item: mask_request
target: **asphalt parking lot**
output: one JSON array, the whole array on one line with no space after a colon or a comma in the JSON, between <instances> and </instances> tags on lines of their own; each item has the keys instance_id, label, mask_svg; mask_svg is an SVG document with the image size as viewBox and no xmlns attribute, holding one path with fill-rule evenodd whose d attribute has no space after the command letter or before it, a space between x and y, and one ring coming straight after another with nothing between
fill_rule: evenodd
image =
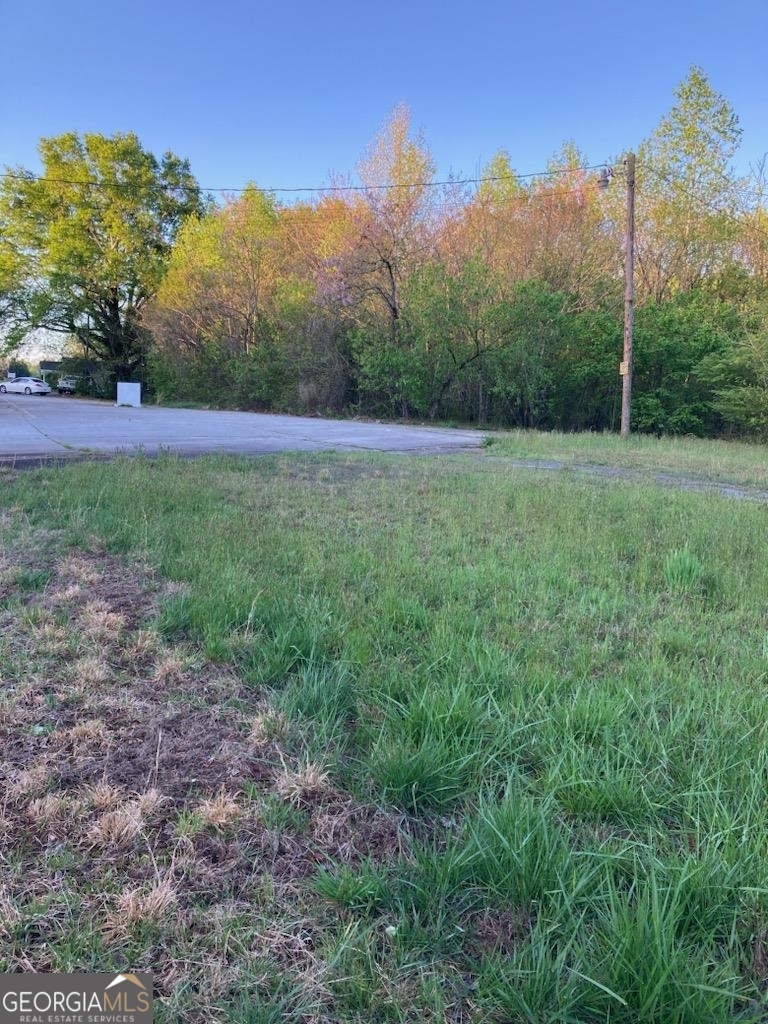
<instances>
[{"instance_id":1,"label":"asphalt parking lot","mask_svg":"<svg viewBox=\"0 0 768 1024\"><path fill-rule=\"evenodd\" d=\"M133 408L68 396L29 396L0 394L0 459L4 464L105 454L170 451L188 455L216 452L259 454L271 452L329 450L427 453L457 451L480 447L484 436L480 432L432 427L222 411L177 409L152 406Z\"/></svg>"}]
</instances>

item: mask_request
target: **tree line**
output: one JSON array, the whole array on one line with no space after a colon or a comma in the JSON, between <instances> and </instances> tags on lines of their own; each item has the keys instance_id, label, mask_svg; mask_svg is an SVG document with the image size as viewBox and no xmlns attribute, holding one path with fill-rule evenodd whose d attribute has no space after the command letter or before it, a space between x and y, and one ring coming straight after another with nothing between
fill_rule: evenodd
<instances>
[{"instance_id":1,"label":"tree line","mask_svg":"<svg viewBox=\"0 0 768 1024\"><path fill-rule=\"evenodd\" d=\"M186 162L168 153L160 161L144 151L135 136L66 135L40 143L44 174L8 170L0 182L0 320L10 349L34 326L62 331L80 354L101 360L121 379L140 379L161 398L269 410L404 417L571 430L616 430L620 414L626 188L621 154L604 167L591 167L573 143L564 146L541 175L518 177L508 154L500 150L476 182L435 182L436 167L424 139L412 131L407 108L398 107L355 169L360 185L334 184L311 201L286 204L254 185L218 203L203 195ZM637 151L633 430L663 433L764 435L768 430L768 242L763 167L739 178L730 167L741 137L737 116L695 67L676 90L674 107Z\"/></svg>"}]
</instances>

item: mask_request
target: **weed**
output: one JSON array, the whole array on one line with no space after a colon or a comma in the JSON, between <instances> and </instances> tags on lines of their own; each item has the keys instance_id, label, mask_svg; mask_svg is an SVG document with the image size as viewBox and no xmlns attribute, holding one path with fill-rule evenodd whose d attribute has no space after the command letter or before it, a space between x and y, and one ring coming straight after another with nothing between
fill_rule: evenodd
<instances>
[{"instance_id":1,"label":"weed","mask_svg":"<svg viewBox=\"0 0 768 1024\"><path fill-rule=\"evenodd\" d=\"M353 869L344 865L332 872L322 868L313 882L313 888L320 896L343 905L358 913L364 912L391 905L392 897L385 871L370 862L357 869Z\"/></svg>"},{"instance_id":2,"label":"weed","mask_svg":"<svg viewBox=\"0 0 768 1024\"><path fill-rule=\"evenodd\" d=\"M664 576L667 584L671 590L678 592L691 592L701 588L705 580L705 571L703 565L693 552L687 546L671 551L664 560Z\"/></svg>"}]
</instances>

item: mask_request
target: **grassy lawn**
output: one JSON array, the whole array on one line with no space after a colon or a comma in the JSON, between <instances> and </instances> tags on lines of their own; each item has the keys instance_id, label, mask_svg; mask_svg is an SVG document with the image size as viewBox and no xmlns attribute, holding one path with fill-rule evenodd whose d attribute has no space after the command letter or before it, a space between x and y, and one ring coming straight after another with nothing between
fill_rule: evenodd
<instances>
[{"instance_id":1,"label":"grassy lawn","mask_svg":"<svg viewBox=\"0 0 768 1024\"><path fill-rule=\"evenodd\" d=\"M522 460L556 460L568 465L593 465L662 475L672 479L676 477L768 489L768 452L765 446L734 441L716 441L674 437L660 438L636 434L627 439L620 438L618 434L570 434L518 430L490 435L489 446L494 454L508 456Z\"/></svg>"},{"instance_id":2,"label":"grassy lawn","mask_svg":"<svg viewBox=\"0 0 768 1024\"><path fill-rule=\"evenodd\" d=\"M630 450L533 435L525 452L515 434L492 444L485 455L426 458L317 455L257 459L128 460L17 473L0 494L0 725L4 795L0 804L0 971L147 970L155 974L157 1022L574 1022L700 1024L766 1019L768 983L768 620L767 505L628 480L516 469L497 455L562 458L624 466ZM761 486L758 450L637 442L638 465Z\"/></svg>"}]
</instances>

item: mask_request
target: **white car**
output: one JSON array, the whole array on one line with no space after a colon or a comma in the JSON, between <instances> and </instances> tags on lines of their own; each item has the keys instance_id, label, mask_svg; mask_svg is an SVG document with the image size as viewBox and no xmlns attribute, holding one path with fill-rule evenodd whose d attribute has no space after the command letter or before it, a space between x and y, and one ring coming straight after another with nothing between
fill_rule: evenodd
<instances>
[{"instance_id":1,"label":"white car","mask_svg":"<svg viewBox=\"0 0 768 1024\"><path fill-rule=\"evenodd\" d=\"M0 393L20 393L28 395L36 394L43 395L49 394L51 390L50 386L40 378L26 376L22 376L0 382Z\"/></svg>"}]
</instances>

